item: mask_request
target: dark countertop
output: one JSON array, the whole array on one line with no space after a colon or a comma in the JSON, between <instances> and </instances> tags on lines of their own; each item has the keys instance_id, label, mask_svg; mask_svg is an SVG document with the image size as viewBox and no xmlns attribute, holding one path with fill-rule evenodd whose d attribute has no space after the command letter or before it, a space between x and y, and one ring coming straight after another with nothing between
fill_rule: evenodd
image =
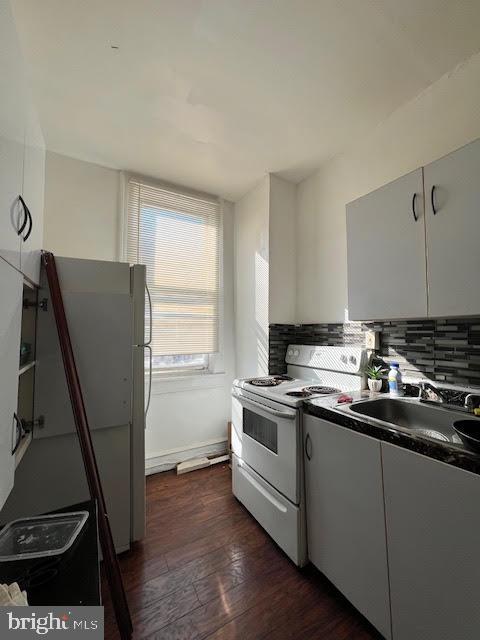
<instances>
[{"instance_id":1,"label":"dark countertop","mask_svg":"<svg viewBox=\"0 0 480 640\"><path fill-rule=\"evenodd\" d=\"M101 605L98 540L96 502L88 501L51 512L60 513L78 511L89 511L89 517L73 546L64 555L59 563L51 570L53 575L48 579L44 572L41 578L34 577L34 572L39 571L40 563L48 559L33 559L0 563L0 583L19 582L20 588L26 590L29 604L33 606L74 606ZM28 585L30 580L39 582L38 586Z\"/></svg>"},{"instance_id":2,"label":"dark countertop","mask_svg":"<svg viewBox=\"0 0 480 640\"><path fill-rule=\"evenodd\" d=\"M409 431L386 426L381 424L375 424L367 418L363 419L359 414L348 413L338 407L336 399L330 397L303 401L303 407L304 413L315 416L349 429L409 450L480 475L480 454L470 450L464 446L432 439L417 434L413 431ZM350 394L356 400L378 397L388 397L388 394L371 394L367 391Z\"/></svg>"}]
</instances>

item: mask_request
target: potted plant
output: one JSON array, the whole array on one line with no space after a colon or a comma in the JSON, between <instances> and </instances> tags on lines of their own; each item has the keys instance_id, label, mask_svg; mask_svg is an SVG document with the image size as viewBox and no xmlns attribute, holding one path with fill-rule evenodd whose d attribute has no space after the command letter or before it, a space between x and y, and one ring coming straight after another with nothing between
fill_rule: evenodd
<instances>
[{"instance_id":1,"label":"potted plant","mask_svg":"<svg viewBox=\"0 0 480 640\"><path fill-rule=\"evenodd\" d=\"M370 391L377 392L381 391L383 381L382 380L382 375L386 373L387 369L380 365L368 365L365 370L368 380L368 386Z\"/></svg>"}]
</instances>

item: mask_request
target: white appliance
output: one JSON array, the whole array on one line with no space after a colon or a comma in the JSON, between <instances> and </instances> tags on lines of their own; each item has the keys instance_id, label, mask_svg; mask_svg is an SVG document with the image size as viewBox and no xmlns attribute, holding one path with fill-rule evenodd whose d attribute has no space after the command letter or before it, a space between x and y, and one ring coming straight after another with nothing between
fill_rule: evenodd
<instances>
[{"instance_id":1,"label":"white appliance","mask_svg":"<svg viewBox=\"0 0 480 640\"><path fill-rule=\"evenodd\" d=\"M127 550L132 541L142 539L145 529L145 459L144 440L145 418L145 364L148 346L144 333L146 272L145 266L124 263L55 257L69 329L117 553ZM69 397L46 274L42 270L38 297L45 302L37 314L36 339L36 365L34 383L34 414L43 417L42 424L34 427L32 441L15 473L15 484L0 515L2 523L21 517L55 510L88 499L89 493Z\"/></svg>"},{"instance_id":2,"label":"white appliance","mask_svg":"<svg viewBox=\"0 0 480 640\"><path fill-rule=\"evenodd\" d=\"M302 443L302 404L307 399L362 389L364 380L362 372L367 361L367 353L363 348L323 346L289 345L286 356L287 374L235 380L232 389L232 438L233 460L232 488L235 495L284 551L299 567L307 562Z\"/></svg>"}]
</instances>

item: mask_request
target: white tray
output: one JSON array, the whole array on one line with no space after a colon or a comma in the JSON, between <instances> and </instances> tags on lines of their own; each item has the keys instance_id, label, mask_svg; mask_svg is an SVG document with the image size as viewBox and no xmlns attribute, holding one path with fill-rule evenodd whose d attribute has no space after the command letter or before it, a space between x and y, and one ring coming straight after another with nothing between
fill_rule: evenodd
<instances>
[{"instance_id":1,"label":"white tray","mask_svg":"<svg viewBox=\"0 0 480 640\"><path fill-rule=\"evenodd\" d=\"M7 524L0 532L0 562L37 558L61 555L71 547L78 536L89 516L87 511L74 512L30 517L15 520Z\"/></svg>"}]
</instances>

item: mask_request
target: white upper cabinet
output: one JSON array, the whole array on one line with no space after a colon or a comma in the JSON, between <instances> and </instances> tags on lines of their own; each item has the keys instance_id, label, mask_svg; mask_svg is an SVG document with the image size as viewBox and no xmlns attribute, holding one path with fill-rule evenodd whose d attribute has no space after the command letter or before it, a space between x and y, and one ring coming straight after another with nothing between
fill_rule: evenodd
<instances>
[{"instance_id":1,"label":"white upper cabinet","mask_svg":"<svg viewBox=\"0 0 480 640\"><path fill-rule=\"evenodd\" d=\"M0 290L2 294L2 303L0 309L0 510L13 487L15 461L13 453L15 446L16 425L14 419L17 403L21 325L22 305L22 275L4 260L0 259Z\"/></svg>"},{"instance_id":2,"label":"white upper cabinet","mask_svg":"<svg viewBox=\"0 0 480 640\"><path fill-rule=\"evenodd\" d=\"M476 315L480 313L480 290L478 286L480 269L480 139L424 167L426 207L426 238L429 305L429 315L433 317L468 315Z\"/></svg>"},{"instance_id":3,"label":"white upper cabinet","mask_svg":"<svg viewBox=\"0 0 480 640\"><path fill-rule=\"evenodd\" d=\"M21 270L32 282L39 283L40 254L43 240L43 217L45 170L45 146L36 111L28 88L24 63L9 2L0 2L0 192L0 255L15 268Z\"/></svg>"},{"instance_id":4,"label":"white upper cabinet","mask_svg":"<svg viewBox=\"0 0 480 640\"><path fill-rule=\"evenodd\" d=\"M18 198L22 191L25 129L26 119L25 115L26 101L25 80L23 64L9 2L0 2L0 9L0 160L0 255L16 268L20 268L20 254L21 240L18 232L26 218Z\"/></svg>"},{"instance_id":5,"label":"white upper cabinet","mask_svg":"<svg viewBox=\"0 0 480 640\"><path fill-rule=\"evenodd\" d=\"M414 318L425 317L427 313L424 214L424 205L422 169L418 169L347 205L348 287L348 304L349 318L353 320Z\"/></svg>"},{"instance_id":6,"label":"white upper cabinet","mask_svg":"<svg viewBox=\"0 0 480 640\"><path fill-rule=\"evenodd\" d=\"M472 316L480 314L480 292L478 285L480 270L480 140L476 140L460 149L377 190L347 205L348 287L349 317L353 320Z\"/></svg>"},{"instance_id":7,"label":"white upper cabinet","mask_svg":"<svg viewBox=\"0 0 480 640\"><path fill-rule=\"evenodd\" d=\"M21 270L29 279L38 284L40 271L40 253L43 241L44 186L45 182L45 145L36 110L31 106L27 115L26 127L23 184L23 197L30 213L29 219L25 231L22 235L21 260Z\"/></svg>"}]
</instances>

